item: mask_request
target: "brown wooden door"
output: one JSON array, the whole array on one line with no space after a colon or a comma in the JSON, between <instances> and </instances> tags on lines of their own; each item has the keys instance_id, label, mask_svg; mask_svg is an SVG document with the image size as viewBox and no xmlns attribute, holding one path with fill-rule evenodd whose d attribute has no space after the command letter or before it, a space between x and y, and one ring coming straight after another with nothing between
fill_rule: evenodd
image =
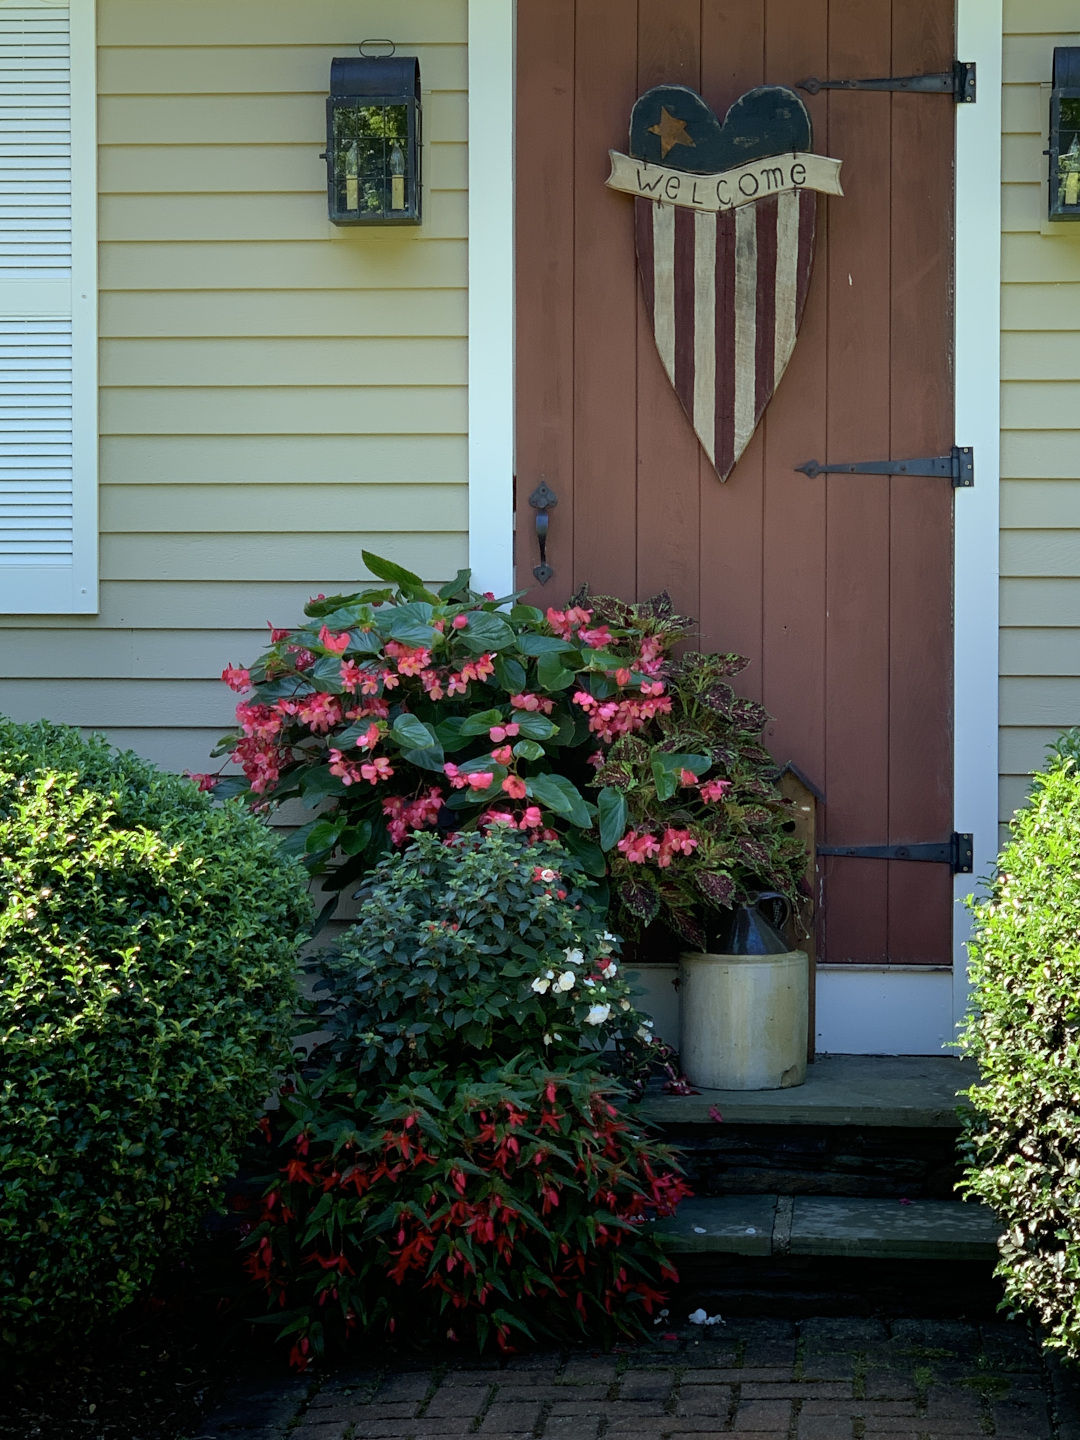
<instances>
[{"instance_id":1,"label":"brown wooden door","mask_svg":"<svg viewBox=\"0 0 1080 1440\"><path fill-rule=\"evenodd\" d=\"M951 292L954 105L948 96L833 91L808 98L818 152L842 159L845 197L819 201L817 253L805 319L791 364L756 435L726 484L719 483L661 367L636 278L632 198L605 189L608 148L625 150L630 110L639 93L660 82L684 83L700 91L719 114L753 84L943 71L954 61L952 0L518 0L517 416L518 576L527 585L538 556L528 494L543 477L558 495L548 543L556 578L533 594L538 603L561 604L578 584L633 598L668 588L681 609L700 617L702 648L739 651L752 658L741 687L775 717L766 738L779 762L793 761L825 792L825 839L843 845L941 841L952 831L952 490L945 479L833 476L810 480L793 469L806 460L852 461L942 454L952 445ZM822 860L822 959L834 962L950 963L952 886L947 866L853 859Z\"/></svg>"}]
</instances>

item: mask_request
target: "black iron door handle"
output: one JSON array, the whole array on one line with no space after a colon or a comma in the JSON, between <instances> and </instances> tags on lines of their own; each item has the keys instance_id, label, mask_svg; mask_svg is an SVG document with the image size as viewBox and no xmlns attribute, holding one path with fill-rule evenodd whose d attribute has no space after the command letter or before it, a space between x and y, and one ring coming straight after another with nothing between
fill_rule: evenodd
<instances>
[{"instance_id":1,"label":"black iron door handle","mask_svg":"<svg viewBox=\"0 0 1080 1440\"><path fill-rule=\"evenodd\" d=\"M539 548L540 563L533 568L533 574L541 585L546 585L555 574L555 570L547 561L547 542L549 523L549 511L557 505L558 497L542 478L539 484L529 497L529 505L537 511L536 522L536 531Z\"/></svg>"}]
</instances>

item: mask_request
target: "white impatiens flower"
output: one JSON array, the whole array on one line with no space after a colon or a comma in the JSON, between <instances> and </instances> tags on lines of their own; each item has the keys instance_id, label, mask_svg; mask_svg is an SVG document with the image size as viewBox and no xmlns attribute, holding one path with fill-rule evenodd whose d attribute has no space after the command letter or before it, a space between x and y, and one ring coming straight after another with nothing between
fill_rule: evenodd
<instances>
[{"instance_id":1,"label":"white impatiens flower","mask_svg":"<svg viewBox=\"0 0 1080 1440\"><path fill-rule=\"evenodd\" d=\"M568 964L575 965L583 964L584 956L583 951L579 948L567 948L564 953Z\"/></svg>"},{"instance_id":2,"label":"white impatiens flower","mask_svg":"<svg viewBox=\"0 0 1080 1440\"><path fill-rule=\"evenodd\" d=\"M591 978L586 978L583 983L588 988L595 988L596 981Z\"/></svg>"},{"instance_id":3,"label":"white impatiens flower","mask_svg":"<svg viewBox=\"0 0 1080 1440\"><path fill-rule=\"evenodd\" d=\"M556 991L565 992L571 990L577 981L577 977L573 971L564 971L553 984Z\"/></svg>"},{"instance_id":4,"label":"white impatiens flower","mask_svg":"<svg viewBox=\"0 0 1080 1440\"><path fill-rule=\"evenodd\" d=\"M544 994L550 987L551 982L550 978L544 977L537 977L532 982L531 986L532 990L538 994Z\"/></svg>"},{"instance_id":5,"label":"white impatiens flower","mask_svg":"<svg viewBox=\"0 0 1080 1440\"><path fill-rule=\"evenodd\" d=\"M622 1010L630 1010L632 1007L630 999L622 998L619 1003Z\"/></svg>"},{"instance_id":6,"label":"white impatiens flower","mask_svg":"<svg viewBox=\"0 0 1080 1440\"><path fill-rule=\"evenodd\" d=\"M551 883L557 878L555 870L550 868L545 868L540 871L539 877L542 882L547 883Z\"/></svg>"},{"instance_id":7,"label":"white impatiens flower","mask_svg":"<svg viewBox=\"0 0 1080 1440\"><path fill-rule=\"evenodd\" d=\"M601 974L606 978L611 978L617 971L617 965L614 959L609 959L606 964L601 967Z\"/></svg>"},{"instance_id":8,"label":"white impatiens flower","mask_svg":"<svg viewBox=\"0 0 1080 1440\"><path fill-rule=\"evenodd\" d=\"M598 1004L591 1007L585 1018L585 1023L594 1026L598 1026L604 1023L609 1017L611 1013L611 1006L607 1004Z\"/></svg>"},{"instance_id":9,"label":"white impatiens flower","mask_svg":"<svg viewBox=\"0 0 1080 1440\"><path fill-rule=\"evenodd\" d=\"M545 1033L543 1036L543 1042L545 1046L551 1045L553 1036L549 1033Z\"/></svg>"},{"instance_id":10,"label":"white impatiens flower","mask_svg":"<svg viewBox=\"0 0 1080 1440\"><path fill-rule=\"evenodd\" d=\"M641 1025L637 1032L637 1038L646 1044L652 1043L653 1038L651 1031L645 1025Z\"/></svg>"}]
</instances>

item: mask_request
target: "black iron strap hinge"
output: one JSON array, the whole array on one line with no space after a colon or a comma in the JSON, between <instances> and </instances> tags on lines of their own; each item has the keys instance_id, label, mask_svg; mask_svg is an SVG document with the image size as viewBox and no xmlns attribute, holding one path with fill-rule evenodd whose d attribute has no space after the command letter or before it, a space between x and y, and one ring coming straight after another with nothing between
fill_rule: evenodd
<instances>
[{"instance_id":1,"label":"black iron strap hinge","mask_svg":"<svg viewBox=\"0 0 1080 1440\"><path fill-rule=\"evenodd\" d=\"M812 77L799 83L797 87L813 95L822 90L851 90L920 93L937 93L951 95L955 103L974 103L976 99L976 63L955 61L951 70L945 72L912 76L825 81Z\"/></svg>"},{"instance_id":2,"label":"black iron strap hinge","mask_svg":"<svg viewBox=\"0 0 1080 1440\"><path fill-rule=\"evenodd\" d=\"M817 855L867 859L880 859L948 864L953 874L970 874L973 870L973 834L954 832L948 841L941 843L923 843L902 845L834 846L817 846Z\"/></svg>"},{"instance_id":3,"label":"black iron strap hinge","mask_svg":"<svg viewBox=\"0 0 1080 1440\"><path fill-rule=\"evenodd\" d=\"M852 463L820 464L816 459L794 468L812 478L825 473L861 475L888 475L949 478L954 488L969 488L974 486L974 471L973 448L953 446L948 455L899 461L885 460Z\"/></svg>"}]
</instances>

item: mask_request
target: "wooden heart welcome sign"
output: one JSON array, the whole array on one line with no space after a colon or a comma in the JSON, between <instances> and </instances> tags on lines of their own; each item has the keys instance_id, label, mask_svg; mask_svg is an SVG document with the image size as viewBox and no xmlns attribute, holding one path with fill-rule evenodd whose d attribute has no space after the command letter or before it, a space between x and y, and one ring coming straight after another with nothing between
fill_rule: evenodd
<instances>
[{"instance_id":1,"label":"wooden heart welcome sign","mask_svg":"<svg viewBox=\"0 0 1080 1440\"><path fill-rule=\"evenodd\" d=\"M812 153L812 128L808 111L794 91L780 86L757 86L735 101L722 123L700 95L684 86L662 85L640 96L631 114L629 156L612 151L609 187L636 196L636 240L638 267L660 357L682 405L721 480L726 479L748 443L789 362L802 319L813 263L817 192L841 195L840 162Z\"/></svg>"}]
</instances>

